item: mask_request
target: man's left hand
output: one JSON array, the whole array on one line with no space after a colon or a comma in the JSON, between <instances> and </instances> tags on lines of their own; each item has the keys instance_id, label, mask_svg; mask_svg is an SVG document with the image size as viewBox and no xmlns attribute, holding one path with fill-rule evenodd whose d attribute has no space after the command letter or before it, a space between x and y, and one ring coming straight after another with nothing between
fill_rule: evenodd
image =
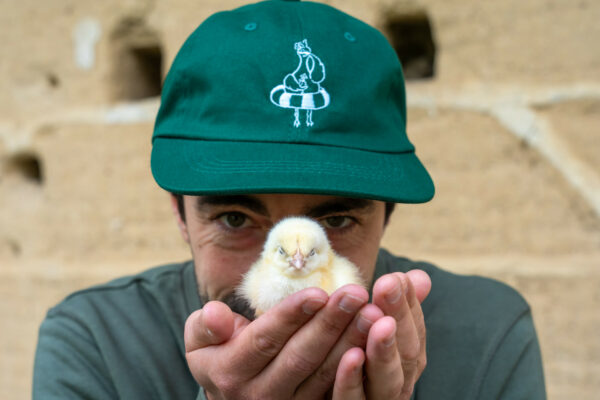
<instances>
[{"instance_id":1,"label":"man's left hand","mask_svg":"<svg viewBox=\"0 0 600 400\"><path fill-rule=\"evenodd\" d=\"M356 347L346 351L339 363L333 391L333 399L393 399L408 400L413 392L414 385L426 366L426 332L421 303L427 296L431 288L431 280L425 272L420 270L413 270L406 273L395 273L384 275L376 281L373 290L373 302L385 315L376 321L370 328L367 341L366 351Z\"/></svg>"}]
</instances>

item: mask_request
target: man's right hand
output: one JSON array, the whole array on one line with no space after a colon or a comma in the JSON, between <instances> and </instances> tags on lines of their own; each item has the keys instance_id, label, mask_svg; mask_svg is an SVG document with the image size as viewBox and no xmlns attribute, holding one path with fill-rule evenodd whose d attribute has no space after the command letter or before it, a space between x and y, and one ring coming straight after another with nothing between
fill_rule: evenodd
<instances>
[{"instance_id":1,"label":"man's right hand","mask_svg":"<svg viewBox=\"0 0 600 400\"><path fill-rule=\"evenodd\" d=\"M223 302L211 301L200 310L191 314L186 323L184 336L188 366L197 382L204 388L210 400L239 398L262 399L321 399L333 386L339 362L346 352L354 347L365 348L369 327L384 315L377 306L367 303L369 296L365 289L355 285L348 285L339 289L328 298L325 292L316 288L308 288L292 295L252 322L233 312Z\"/></svg>"}]
</instances>

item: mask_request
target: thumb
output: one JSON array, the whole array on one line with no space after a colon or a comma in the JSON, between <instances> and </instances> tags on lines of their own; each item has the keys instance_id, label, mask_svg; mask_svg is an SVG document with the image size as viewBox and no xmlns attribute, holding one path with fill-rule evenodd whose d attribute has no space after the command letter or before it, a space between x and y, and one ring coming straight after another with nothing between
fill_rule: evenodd
<instances>
[{"instance_id":1,"label":"thumb","mask_svg":"<svg viewBox=\"0 0 600 400\"><path fill-rule=\"evenodd\" d=\"M420 304L423 302L430 292L432 284L429 275L425 271L416 269L415 270L411 270L406 273L412 284L415 290L415 294Z\"/></svg>"},{"instance_id":2,"label":"thumb","mask_svg":"<svg viewBox=\"0 0 600 400\"><path fill-rule=\"evenodd\" d=\"M220 344L230 339L234 331L234 318L233 313L227 305L218 301L212 301L205 304L203 308L192 313L187 319L185 324L184 337L186 352L194 351L208 346Z\"/></svg>"}]
</instances>

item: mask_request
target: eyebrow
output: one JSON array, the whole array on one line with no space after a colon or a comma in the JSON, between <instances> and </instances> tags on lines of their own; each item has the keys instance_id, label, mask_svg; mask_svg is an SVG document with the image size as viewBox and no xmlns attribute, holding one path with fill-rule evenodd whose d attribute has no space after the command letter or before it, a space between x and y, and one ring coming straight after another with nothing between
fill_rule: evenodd
<instances>
[{"instance_id":1,"label":"eyebrow","mask_svg":"<svg viewBox=\"0 0 600 400\"><path fill-rule=\"evenodd\" d=\"M325 215L352 211L357 212L366 213L372 210L375 203L371 200L355 198L336 198L316 205L305 208L301 214L314 218L321 217ZM196 207L198 211L204 211L211 206L228 206L235 205L246 208L264 216L269 216L266 206L259 200L253 197L244 195L210 195L197 197Z\"/></svg>"},{"instance_id":2,"label":"eyebrow","mask_svg":"<svg viewBox=\"0 0 600 400\"><path fill-rule=\"evenodd\" d=\"M262 215L268 216L268 212L264 204L256 198L244 195L229 195L225 196L217 195L210 195L208 196L202 196L197 199L196 205L197 211L203 211L210 206L228 206L235 205L243 207Z\"/></svg>"},{"instance_id":3,"label":"eyebrow","mask_svg":"<svg viewBox=\"0 0 600 400\"><path fill-rule=\"evenodd\" d=\"M303 214L315 218L330 214L353 211L364 213L371 211L374 207L374 203L372 200L353 198L341 198L328 201L320 204L316 206L310 207L304 210Z\"/></svg>"}]
</instances>

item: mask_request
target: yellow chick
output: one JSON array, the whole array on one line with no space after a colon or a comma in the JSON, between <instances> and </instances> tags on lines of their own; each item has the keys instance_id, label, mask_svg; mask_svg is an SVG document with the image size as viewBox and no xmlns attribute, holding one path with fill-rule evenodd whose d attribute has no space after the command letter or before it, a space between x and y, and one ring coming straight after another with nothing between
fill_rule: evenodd
<instances>
[{"instance_id":1,"label":"yellow chick","mask_svg":"<svg viewBox=\"0 0 600 400\"><path fill-rule=\"evenodd\" d=\"M277 304L291 294L308 287L318 287L330 294L343 285L351 283L365 286L363 280L357 267L348 260L336 254L331 247L324 230L317 222L305 217L290 217L282 220L272 228L268 235L260 259L253 264L245 275L237 292L248 302L258 316Z\"/></svg>"}]
</instances>

